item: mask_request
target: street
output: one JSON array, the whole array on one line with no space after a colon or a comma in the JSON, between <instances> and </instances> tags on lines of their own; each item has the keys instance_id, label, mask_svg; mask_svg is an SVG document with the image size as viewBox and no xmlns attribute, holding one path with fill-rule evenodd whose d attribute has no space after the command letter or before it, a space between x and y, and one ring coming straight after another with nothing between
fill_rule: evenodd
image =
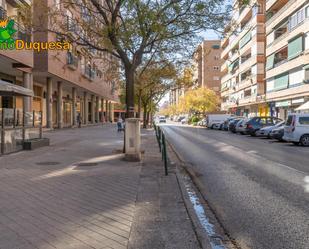
<instances>
[{"instance_id":1,"label":"street","mask_svg":"<svg viewBox=\"0 0 309 249\"><path fill-rule=\"evenodd\" d=\"M308 148L295 146L287 143L281 143L261 138L238 135L223 131L211 130L199 127L184 126L177 124L162 125L168 139L187 166L193 168L203 185L202 191L205 198L230 236L235 239L240 248L263 249L282 249L286 248L309 249L309 194L306 190L305 177L309 175Z\"/></svg>"}]
</instances>

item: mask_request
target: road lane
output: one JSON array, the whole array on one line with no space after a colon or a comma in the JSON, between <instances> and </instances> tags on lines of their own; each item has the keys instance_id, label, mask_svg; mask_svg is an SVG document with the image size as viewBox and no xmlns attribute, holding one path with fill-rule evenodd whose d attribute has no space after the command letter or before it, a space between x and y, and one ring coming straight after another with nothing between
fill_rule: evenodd
<instances>
[{"instance_id":1,"label":"road lane","mask_svg":"<svg viewBox=\"0 0 309 249\"><path fill-rule=\"evenodd\" d=\"M309 249L309 194L304 191L304 177L309 174L308 148L297 147L279 143L270 144L268 140L236 135L225 132L190 127L165 125L164 126L168 139L182 157L198 174L204 185L204 192L205 196L232 237L236 239L242 248L275 249L289 248Z\"/></svg>"}]
</instances>

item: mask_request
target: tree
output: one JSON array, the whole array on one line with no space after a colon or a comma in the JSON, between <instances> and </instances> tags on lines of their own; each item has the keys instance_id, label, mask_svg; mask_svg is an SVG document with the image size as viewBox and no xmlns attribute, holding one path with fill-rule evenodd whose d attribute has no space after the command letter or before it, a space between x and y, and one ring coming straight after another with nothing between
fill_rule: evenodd
<instances>
[{"instance_id":1,"label":"tree","mask_svg":"<svg viewBox=\"0 0 309 249\"><path fill-rule=\"evenodd\" d=\"M206 114L207 112L211 112L220 110L220 100L219 98L214 91L211 90L206 88L199 88L197 89L191 90L187 92L184 98L184 110L188 113L199 113Z\"/></svg>"},{"instance_id":2,"label":"tree","mask_svg":"<svg viewBox=\"0 0 309 249\"><path fill-rule=\"evenodd\" d=\"M202 31L209 29L221 30L228 21L229 11L224 9L225 4L225 0L165 0L161 1L149 0L66 0L61 1L65 8L45 6L47 10L38 9L41 14L37 19L46 22L46 15L50 17L50 22L49 30L61 35L69 38L77 44L108 53L121 61L124 73L126 85L126 107L128 116L133 118L134 112L134 90L136 73L139 67L143 64L148 65L157 54L163 54L171 60L175 61L185 54L192 54L192 50L198 42L198 34ZM67 14L71 8L75 14L83 18L77 18ZM35 4L41 4L42 0L35 0Z\"/></svg>"},{"instance_id":3,"label":"tree","mask_svg":"<svg viewBox=\"0 0 309 249\"><path fill-rule=\"evenodd\" d=\"M157 105L165 95L166 93L175 82L177 73L175 68L171 63L166 62L164 63L153 63L144 70L140 72L139 77L137 77L136 83L138 87L137 94L139 109L143 108L143 124L145 128L149 122L149 116L156 111L156 107Z\"/></svg>"}]
</instances>

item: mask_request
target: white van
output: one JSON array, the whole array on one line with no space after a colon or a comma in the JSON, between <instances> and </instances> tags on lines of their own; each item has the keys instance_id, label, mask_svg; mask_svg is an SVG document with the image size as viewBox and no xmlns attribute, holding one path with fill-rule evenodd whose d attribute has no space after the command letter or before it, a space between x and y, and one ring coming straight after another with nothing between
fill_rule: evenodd
<instances>
[{"instance_id":1,"label":"white van","mask_svg":"<svg viewBox=\"0 0 309 249\"><path fill-rule=\"evenodd\" d=\"M293 142L295 144L299 144L299 143L304 146L309 146L309 114L293 113L295 114L289 114L286 123L284 127L284 134L283 139L289 142Z\"/></svg>"},{"instance_id":2,"label":"white van","mask_svg":"<svg viewBox=\"0 0 309 249\"><path fill-rule=\"evenodd\" d=\"M213 129L216 125L221 124L226 120L234 115L230 114L209 114L208 116L207 114L206 121L206 126L209 128Z\"/></svg>"}]
</instances>

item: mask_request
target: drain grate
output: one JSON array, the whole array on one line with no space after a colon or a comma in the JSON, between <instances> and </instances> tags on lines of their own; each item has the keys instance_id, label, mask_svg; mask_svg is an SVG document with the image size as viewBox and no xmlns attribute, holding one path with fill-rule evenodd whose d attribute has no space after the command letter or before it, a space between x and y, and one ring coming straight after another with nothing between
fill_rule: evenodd
<instances>
[{"instance_id":1,"label":"drain grate","mask_svg":"<svg viewBox=\"0 0 309 249\"><path fill-rule=\"evenodd\" d=\"M80 164L76 164L76 166L83 166L81 167L88 166L96 166L99 164L97 163L78 163Z\"/></svg>"},{"instance_id":2,"label":"drain grate","mask_svg":"<svg viewBox=\"0 0 309 249\"><path fill-rule=\"evenodd\" d=\"M35 164L43 166L49 166L58 165L61 163L57 162L53 162L49 161L51 162L38 162Z\"/></svg>"}]
</instances>

